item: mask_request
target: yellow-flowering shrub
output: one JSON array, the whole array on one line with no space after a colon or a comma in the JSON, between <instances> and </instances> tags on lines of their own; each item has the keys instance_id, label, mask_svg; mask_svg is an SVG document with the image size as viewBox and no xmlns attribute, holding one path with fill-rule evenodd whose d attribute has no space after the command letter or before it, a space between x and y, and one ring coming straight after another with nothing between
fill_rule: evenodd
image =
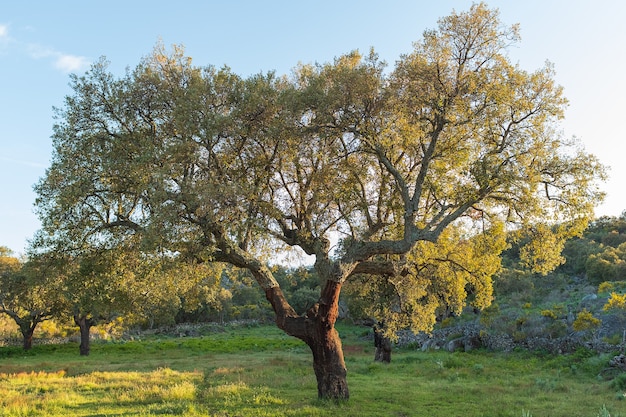
<instances>
[{"instance_id":1,"label":"yellow-flowering shrub","mask_svg":"<svg viewBox=\"0 0 626 417\"><path fill-rule=\"evenodd\" d=\"M626 310L626 294L617 294L616 292L612 292L607 302L603 307L603 310L606 311L613 309Z\"/></svg>"},{"instance_id":2,"label":"yellow-flowering shrub","mask_svg":"<svg viewBox=\"0 0 626 417\"><path fill-rule=\"evenodd\" d=\"M573 329L576 331L580 331L591 330L595 329L599 327L601 323L600 319L594 317L592 313L585 309L579 312L573 324Z\"/></svg>"},{"instance_id":3,"label":"yellow-flowering shrub","mask_svg":"<svg viewBox=\"0 0 626 417\"><path fill-rule=\"evenodd\" d=\"M615 290L614 289L614 285L612 282L604 281L598 287L598 293L603 293L607 292Z\"/></svg>"}]
</instances>

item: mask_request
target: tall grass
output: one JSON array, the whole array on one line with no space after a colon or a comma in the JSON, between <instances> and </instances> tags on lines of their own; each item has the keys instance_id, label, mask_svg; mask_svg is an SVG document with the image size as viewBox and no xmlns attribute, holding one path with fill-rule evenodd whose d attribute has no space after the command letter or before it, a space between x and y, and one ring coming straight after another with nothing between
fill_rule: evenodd
<instances>
[{"instance_id":1,"label":"tall grass","mask_svg":"<svg viewBox=\"0 0 626 417\"><path fill-rule=\"evenodd\" d=\"M122 343L94 343L90 357L79 357L77 345L37 346L28 354L16 348L0 348L0 416L220 416L435 416L549 416L553 417L598 416L603 409L613 417L626 408L623 392L613 383L598 377L608 361L609 355L597 356L584 351L564 356L540 355L520 352L508 354L484 352L464 353L397 351L389 365L374 363L371 342L361 337L364 329L348 326L340 328L344 342L351 398L348 402L339 404L318 400L310 353L305 345L274 328L261 326L256 328L243 328L196 338L164 338Z\"/></svg>"}]
</instances>

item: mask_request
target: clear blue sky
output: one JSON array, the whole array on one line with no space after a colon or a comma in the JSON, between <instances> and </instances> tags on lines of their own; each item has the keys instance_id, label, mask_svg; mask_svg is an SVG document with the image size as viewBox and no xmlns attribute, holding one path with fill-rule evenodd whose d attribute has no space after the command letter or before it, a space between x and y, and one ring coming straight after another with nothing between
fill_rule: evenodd
<instances>
[{"instance_id":1,"label":"clear blue sky","mask_svg":"<svg viewBox=\"0 0 626 417\"><path fill-rule=\"evenodd\" d=\"M183 44L196 65L228 65L234 72L244 75L271 70L286 74L300 62L326 62L341 54L356 49L367 52L371 46L390 64L412 49L412 43L420 39L424 30L436 27L437 20L454 10L467 10L473 2L464 0L337 0L329 1L265 0L145 1L141 0L77 1L2 1L0 12L0 246L8 246L17 253L23 253L28 240L40 226L32 207L36 197L31 188L45 172L51 158L52 106L62 106L64 97L70 93L68 73L83 73L98 57L107 56L112 70L121 76L127 67L133 68L161 39L165 45ZM521 24L522 42L509 53L524 68L530 70L541 67L547 59L555 64L558 82L563 86L571 104L562 127L566 136L579 136L588 151L598 156L603 163L611 167L610 180L603 186L609 197L597 210L598 215L619 216L626 208L626 129L623 125L626 115L626 3L622 0L539 0L513 1L486 1L490 7L498 8L505 24Z\"/></svg>"}]
</instances>

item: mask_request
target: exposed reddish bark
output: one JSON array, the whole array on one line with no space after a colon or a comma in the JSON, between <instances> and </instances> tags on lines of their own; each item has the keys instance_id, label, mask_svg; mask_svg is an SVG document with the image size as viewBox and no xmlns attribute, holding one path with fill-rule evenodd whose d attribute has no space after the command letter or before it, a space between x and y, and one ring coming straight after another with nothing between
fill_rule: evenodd
<instances>
[{"instance_id":1,"label":"exposed reddish bark","mask_svg":"<svg viewBox=\"0 0 626 417\"><path fill-rule=\"evenodd\" d=\"M342 400L350 398L346 379L347 373L341 341L334 326L338 316L338 302L341 287L340 283L328 280L318 302L303 316L299 316L287 302L279 287L266 288L266 296L272 305L276 314L276 324L287 333L304 341L310 348L313 354L313 365L317 380L318 398Z\"/></svg>"}]
</instances>

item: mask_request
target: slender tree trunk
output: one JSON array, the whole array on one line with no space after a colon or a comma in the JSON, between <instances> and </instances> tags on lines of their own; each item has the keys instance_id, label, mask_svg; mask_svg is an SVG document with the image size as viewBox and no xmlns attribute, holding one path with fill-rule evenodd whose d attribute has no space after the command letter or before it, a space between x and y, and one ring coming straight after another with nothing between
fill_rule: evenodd
<instances>
[{"instance_id":1,"label":"slender tree trunk","mask_svg":"<svg viewBox=\"0 0 626 417\"><path fill-rule=\"evenodd\" d=\"M378 323L373 327L374 331L375 359L373 360L385 363L390 363L391 361L392 344L390 339L384 335L384 323Z\"/></svg>"},{"instance_id":2,"label":"slender tree trunk","mask_svg":"<svg viewBox=\"0 0 626 417\"><path fill-rule=\"evenodd\" d=\"M338 300L341 287L340 283L328 280L322 292L320 299L304 316L299 316L286 301L279 287L266 288L266 296L274 308L277 326L287 333L304 341L311 349L313 356L313 365L317 380L318 392L318 397L322 399L345 400L349 399L349 391L347 383L347 369L345 363L341 341L334 326L338 316Z\"/></svg>"},{"instance_id":3,"label":"slender tree trunk","mask_svg":"<svg viewBox=\"0 0 626 417\"><path fill-rule=\"evenodd\" d=\"M90 328L94 325L93 320L86 318L88 317L75 315L74 320L77 326L79 326L80 332L80 340L81 340L79 348L80 354L82 356L88 356L90 352Z\"/></svg>"}]
</instances>

